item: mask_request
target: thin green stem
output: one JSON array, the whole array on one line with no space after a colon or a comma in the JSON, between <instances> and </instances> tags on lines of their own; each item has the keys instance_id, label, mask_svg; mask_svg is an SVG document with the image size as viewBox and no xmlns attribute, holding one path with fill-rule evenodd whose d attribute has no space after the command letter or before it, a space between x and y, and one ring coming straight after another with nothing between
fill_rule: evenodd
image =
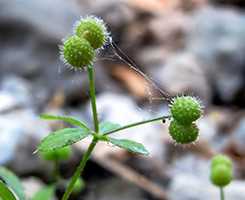
<instances>
[{"instance_id":1,"label":"thin green stem","mask_svg":"<svg viewBox=\"0 0 245 200\"><path fill-rule=\"evenodd\" d=\"M68 200L68 199L72 192L75 184L78 179L81 175L92 152L98 141L95 138L90 144L81 161L79 165L76 169L74 174L73 175L69 184L62 198L62 200Z\"/></svg>"},{"instance_id":2,"label":"thin green stem","mask_svg":"<svg viewBox=\"0 0 245 200\"><path fill-rule=\"evenodd\" d=\"M84 170L85 167L88 160L89 160L90 156L96 145L98 141L98 138L94 136L93 140L90 144L87 150L83 156L82 160L81 160L79 165L76 169L66 190L62 198L62 200L68 200L68 199L72 192L75 184L78 179L81 175ZM88 66L88 74L90 90L90 94L92 111L93 115L94 129L95 133L99 133L99 122L98 117L96 104L95 85L95 79L94 70L93 66Z\"/></svg>"},{"instance_id":3,"label":"thin green stem","mask_svg":"<svg viewBox=\"0 0 245 200\"><path fill-rule=\"evenodd\" d=\"M59 178L60 180L59 166L59 162L57 158L55 161L54 159L54 169L53 173L55 182L58 182Z\"/></svg>"},{"instance_id":4,"label":"thin green stem","mask_svg":"<svg viewBox=\"0 0 245 200\"><path fill-rule=\"evenodd\" d=\"M220 200L225 200L224 190L223 187L220 187Z\"/></svg>"},{"instance_id":5,"label":"thin green stem","mask_svg":"<svg viewBox=\"0 0 245 200\"><path fill-rule=\"evenodd\" d=\"M145 124L157 121L163 120L171 117L169 116L162 116L160 117L159 117L151 119L138 122L130 124L124 126L113 130L108 132L104 133L104 135L108 135L122 130L134 127Z\"/></svg>"},{"instance_id":6,"label":"thin green stem","mask_svg":"<svg viewBox=\"0 0 245 200\"><path fill-rule=\"evenodd\" d=\"M93 114L94 128L96 133L100 132L99 131L99 124L97 111L96 102L95 85L95 75L93 66L88 66L88 73L90 89L90 94L92 110Z\"/></svg>"}]
</instances>

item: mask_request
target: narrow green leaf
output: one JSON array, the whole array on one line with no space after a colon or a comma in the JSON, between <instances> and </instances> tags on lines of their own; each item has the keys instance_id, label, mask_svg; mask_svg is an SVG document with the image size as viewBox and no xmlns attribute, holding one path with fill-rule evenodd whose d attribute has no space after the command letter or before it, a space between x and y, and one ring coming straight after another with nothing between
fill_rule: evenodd
<instances>
[{"instance_id":1,"label":"narrow green leaf","mask_svg":"<svg viewBox=\"0 0 245 200\"><path fill-rule=\"evenodd\" d=\"M109 142L119 147L127 150L133 153L136 153L145 155L149 155L149 153L146 149L141 143L137 143L137 142L125 139L117 139L109 137L108 138Z\"/></svg>"},{"instance_id":2,"label":"narrow green leaf","mask_svg":"<svg viewBox=\"0 0 245 200\"><path fill-rule=\"evenodd\" d=\"M112 131L121 127L119 124L110 122L103 122L99 124L99 129L101 134L102 132L102 134L107 132Z\"/></svg>"},{"instance_id":3,"label":"narrow green leaf","mask_svg":"<svg viewBox=\"0 0 245 200\"><path fill-rule=\"evenodd\" d=\"M37 151L44 152L50 151L63 147L70 145L79 141L85 138L90 135L90 131L84 128L64 128L51 133L42 140L38 147Z\"/></svg>"},{"instance_id":4,"label":"narrow green leaf","mask_svg":"<svg viewBox=\"0 0 245 200\"><path fill-rule=\"evenodd\" d=\"M14 195L8 187L1 181L0 182L0 199L3 200L17 200Z\"/></svg>"},{"instance_id":5,"label":"narrow green leaf","mask_svg":"<svg viewBox=\"0 0 245 200\"><path fill-rule=\"evenodd\" d=\"M1 180L5 180L4 181L9 188L11 188L15 194L18 198L20 200L25 200L24 190L20 181L18 177L10 171L7 169L3 167L0 167L0 174Z\"/></svg>"},{"instance_id":6,"label":"narrow green leaf","mask_svg":"<svg viewBox=\"0 0 245 200\"><path fill-rule=\"evenodd\" d=\"M78 127L84 128L89 130L89 129L85 123L72 117L68 116L58 116L46 114L41 114L40 117L41 119L50 120L60 120L75 126L80 126Z\"/></svg>"},{"instance_id":7,"label":"narrow green leaf","mask_svg":"<svg viewBox=\"0 0 245 200\"><path fill-rule=\"evenodd\" d=\"M32 199L33 200L50 200L54 199L55 187L53 186L47 186L45 187L44 187L36 193Z\"/></svg>"}]
</instances>

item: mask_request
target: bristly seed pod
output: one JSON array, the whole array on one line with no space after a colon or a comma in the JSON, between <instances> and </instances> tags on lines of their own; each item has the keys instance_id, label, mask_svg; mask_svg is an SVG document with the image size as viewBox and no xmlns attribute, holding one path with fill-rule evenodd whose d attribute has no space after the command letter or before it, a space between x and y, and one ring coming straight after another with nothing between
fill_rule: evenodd
<instances>
[{"instance_id":1,"label":"bristly seed pod","mask_svg":"<svg viewBox=\"0 0 245 200\"><path fill-rule=\"evenodd\" d=\"M97 17L93 16L89 16L85 18L81 18L75 25L75 29L74 31L77 36L84 38L88 41L94 49L97 49L103 47L108 39L109 35L109 34L106 27L104 22L100 19Z\"/></svg>"},{"instance_id":2,"label":"bristly seed pod","mask_svg":"<svg viewBox=\"0 0 245 200\"><path fill-rule=\"evenodd\" d=\"M180 124L185 125L189 125L196 120L201 117L202 113L202 107L200 103L196 98L189 96L183 96L179 97L175 97L170 106L172 117L180 123Z\"/></svg>"},{"instance_id":3,"label":"bristly seed pod","mask_svg":"<svg viewBox=\"0 0 245 200\"><path fill-rule=\"evenodd\" d=\"M210 178L213 184L219 187L223 187L227 185L231 182L233 176L232 169L232 162L229 157L228 157L224 155L218 155L214 156L211 162L211 171Z\"/></svg>"},{"instance_id":4,"label":"bristly seed pod","mask_svg":"<svg viewBox=\"0 0 245 200\"><path fill-rule=\"evenodd\" d=\"M86 39L78 37L79 36L70 36L69 38L65 40L63 45L61 48L61 56L64 62L73 69L82 69L87 66L89 65L93 62L95 55L94 49L92 48L90 44Z\"/></svg>"},{"instance_id":5,"label":"bristly seed pod","mask_svg":"<svg viewBox=\"0 0 245 200\"><path fill-rule=\"evenodd\" d=\"M219 187L223 187L228 185L231 182L232 178L232 169L225 165L221 164L216 166L211 169L211 174L210 178L213 184Z\"/></svg>"},{"instance_id":6,"label":"bristly seed pod","mask_svg":"<svg viewBox=\"0 0 245 200\"><path fill-rule=\"evenodd\" d=\"M220 154L217 155L212 158L211 164L211 168L212 168L218 165L225 165L230 168L232 168L232 162L228 156Z\"/></svg>"},{"instance_id":7,"label":"bristly seed pod","mask_svg":"<svg viewBox=\"0 0 245 200\"><path fill-rule=\"evenodd\" d=\"M199 134L199 130L195 123L193 123L189 125L184 125L180 124L177 120L173 120L170 122L169 131L169 132L173 140L178 144L187 144L195 142L197 139Z\"/></svg>"}]
</instances>

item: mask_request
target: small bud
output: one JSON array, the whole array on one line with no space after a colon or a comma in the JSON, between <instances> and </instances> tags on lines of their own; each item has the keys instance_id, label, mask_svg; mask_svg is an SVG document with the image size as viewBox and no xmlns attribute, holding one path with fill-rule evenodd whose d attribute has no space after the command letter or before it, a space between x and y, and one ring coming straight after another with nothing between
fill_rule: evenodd
<instances>
[{"instance_id":1,"label":"small bud","mask_svg":"<svg viewBox=\"0 0 245 200\"><path fill-rule=\"evenodd\" d=\"M45 160L53 161L58 160L65 160L69 159L72 153L71 147L69 146L65 146L67 147L60 148L52 151L44 152L41 153L42 158Z\"/></svg>"},{"instance_id":2,"label":"small bud","mask_svg":"<svg viewBox=\"0 0 245 200\"><path fill-rule=\"evenodd\" d=\"M78 180L76 181L72 192L74 193L72 194L77 194L81 192L85 187L85 184L83 180L79 178L80 179L76 179Z\"/></svg>"},{"instance_id":3,"label":"small bud","mask_svg":"<svg viewBox=\"0 0 245 200\"><path fill-rule=\"evenodd\" d=\"M100 19L94 16L89 16L87 17L82 19L76 23L75 28L75 34L80 37L85 38L91 45L94 49L97 49L102 47L106 42L108 38L108 33L105 25L103 21L103 20Z\"/></svg>"},{"instance_id":4,"label":"small bud","mask_svg":"<svg viewBox=\"0 0 245 200\"><path fill-rule=\"evenodd\" d=\"M176 143L181 144L188 144L196 141L198 137L199 133L199 130L195 123L193 123L189 125L184 125L180 124L177 120L172 120L169 127L169 132L172 138Z\"/></svg>"},{"instance_id":5,"label":"small bud","mask_svg":"<svg viewBox=\"0 0 245 200\"><path fill-rule=\"evenodd\" d=\"M82 69L86 66L90 65L93 62L95 55L94 49L92 48L90 44L86 39L78 37L79 36L72 36L65 40L62 49L61 48L62 58L65 60L63 61L74 69Z\"/></svg>"},{"instance_id":6,"label":"small bud","mask_svg":"<svg viewBox=\"0 0 245 200\"><path fill-rule=\"evenodd\" d=\"M232 162L229 157L228 157L224 155L219 154L219 155L214 156L212 159L211 164L211 168L213 168L218 165L225 165L230 168L232 168Z\"/></svg>"},{"instance_id":7,"label":"small bud","mask_svg":"<svg viewBox=\"0 0 245 200\"><path fill-rule=\"evenodd\" d=\"M199 101L196 98L188 96L183 96L179 97L175 97L170 106L171 110L172 117L176 120L181 124L185 125L189 125L196 120L201 117L202 113L202 106L201 106Z\"/></svg>"},{"instance_id":8,"label":"small bud","mask_svg":"<svg viewBox=\"0 0 245 200\"><path fill-rule=\"evenodd\" d=\"M232 178L232 169L225 164L219 164L221 165L217 165L212 168L211 169L211 174L210 178L213 184L219 187L223 187L227 185L231 182Z\"/></svg>"}]
</instances>

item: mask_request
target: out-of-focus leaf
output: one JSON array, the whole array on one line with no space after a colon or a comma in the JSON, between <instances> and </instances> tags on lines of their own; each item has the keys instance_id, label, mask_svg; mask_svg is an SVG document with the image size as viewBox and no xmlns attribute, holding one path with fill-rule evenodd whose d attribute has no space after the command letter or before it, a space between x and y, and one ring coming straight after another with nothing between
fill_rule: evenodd
<instances>
[{"instance_id":1,"label":"out-of-focus leaf","mask_svg":"<svg viewBox=\"0 0 245 200\"><path fill-rule=\"evenodd\" d=\"M55 187L53 186L47 186L43 188L36 193L32 199L33 200L53 200L54 198L55 191Z\"/></svg>"},{"instance_id":2,"label":"out-of-focus leaf","mask_svg":"<svg viewBox=\"0 0 245 200\"><path fill-rule=\"evenodd\" d=\"M0 174L1 180L3 180L10 189L11 187L11 189L18 198L20 200L25 200L24 190L20 181L18 177L13 173L7 169L3 167L0 167Z\"/></svg>"},{"instance_id":3,"label":"out-of-focus leaf","mask_svg":"<svg viewBox=\"0 0 245 200\"><path fill-rule=\"evenodd\" d=\"M0 182L0 200L17 200L14 195L8 187L1 181Z\"/></svg>"}]
</instances>

